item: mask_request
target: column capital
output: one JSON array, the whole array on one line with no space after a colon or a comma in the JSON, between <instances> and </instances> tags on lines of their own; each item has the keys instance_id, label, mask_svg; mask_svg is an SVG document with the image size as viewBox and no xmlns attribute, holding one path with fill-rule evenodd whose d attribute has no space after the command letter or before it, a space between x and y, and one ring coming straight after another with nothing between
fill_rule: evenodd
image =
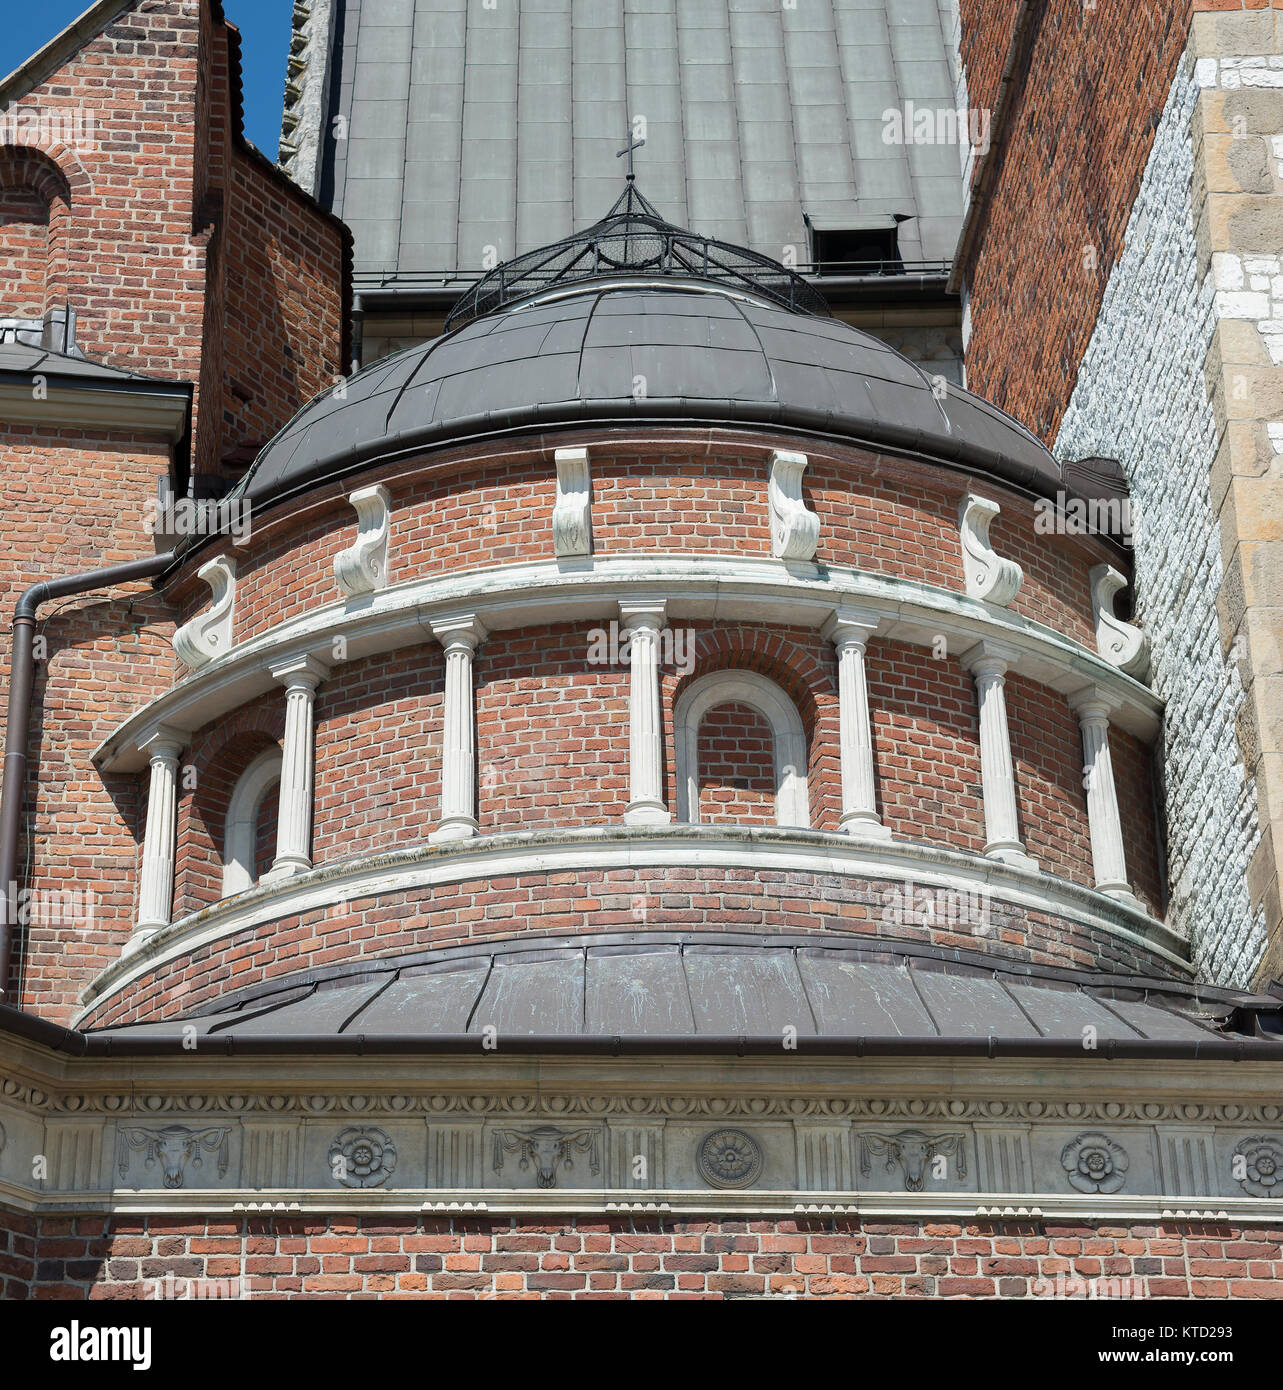
<instances>
[{"instance_id":1,"label":"column capital","mask_svg":"<svg viewBox=\"0 0 1283 1390\"><path fill-rule=\"evenodd\" d=\"M473 652L489 635L488 630L475 613L457 613L443 616L430 620L429 625L433 634L445 650L464 648Z\"/></svg>"},{"instance_id":2,"label":"column capital","mask_svg":"<svg viewBox=\"0 0 1283 1390\"><path fill-rule=\"evenodd\" d=\"M1115 696L1097 684L1090 684L1070 694L1067 699L1070 708L1077 713L1080 722L1102 721L1108 722L1112 713L1120 707L1121 701Z\"/></svg>"},{"instance_id":3,"label":"column capital","mask_svg":"<svg viewBox=\"0 0 1283 1390\"><path fill-rule=\"evenodd\" d=\"M656 599L641 598L637 599L620 599L619 604L621 623L627 630L642 629L649 629L657 631L664 627L666 619L666 601Z\"/></svg>"},{"instance_id":4,"label":"column capital","mask_svg":"<svg viewBox=\"0 0 1283 1390\"><path fill-rule=\"evenodd\" d=\"M310 654L304 654L272 665L270 669L272 677L288 689L304 688L314 692L321 682L329 675L331 668L329 664Z\"/></svg>"},{"instance_id":5,"label":"column capital","mask_svg":"<svg viewBox=\"0 0 1283 1390\"><path fill-rule=\"evenodd\" d=\"M168 725L157 725L143 734L138 741L139 748L147 754L149 759L160 758L177 758L189 742L190 735Z\"/></svg>"},{"instance_id":6,"label":"column capital","mask_svg":"<svg viewBox=\"0 0 1283 1390\"><path fill-rule=\"evenodd\" d=\"M1016 649L989 639L982 639L962 654L960 658L962 665L978 678L1001 676L1018 660L1020 654Z\"/></svg>"},{"instance_id":7,"label":"column capital","mask_svg":"<svg viewBox=\"0 0 1283 1390\"><path fill-rule=\"evenodd\" d=\"M864 648L869 640L876 635L883 616L870 610L844 606L834 609L821 628L821 636L840 649L844 645L855 645Z\"/></svg>"}]
</instances>

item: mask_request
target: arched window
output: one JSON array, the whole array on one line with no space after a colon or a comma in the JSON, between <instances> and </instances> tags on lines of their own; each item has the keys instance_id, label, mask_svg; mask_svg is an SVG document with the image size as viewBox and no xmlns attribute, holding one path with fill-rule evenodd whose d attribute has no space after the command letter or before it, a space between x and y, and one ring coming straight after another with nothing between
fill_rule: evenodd
<instances>
[{"instance_id":1,"label":"arched window","mask_svg":"<svg viewBox=\"0 0 1283 1390\"><path fill-rule=\"evenodd\" d=\"M0 288L0 317L36 321L63 302L67 293L67 264L70 206L68 183L59 167L42 152L24 147L0 146L0 262L6 269Z\"/></svg>"},{"instance_id":2,"label":"arched window","mask_svg":"<svg viewBox=\"0 0 1283 1390\"><path fill-rule=\"evenodd\" d=\"M810 819L806 772L807 760L806 738L800 714L786 693L773 682L754 672L727 670L710 673L693 682L680 696L674 713L678 814L679 822L698 823L700 819L700 779L699 742L700 726L709 712L729 704L748 706L766 718L772 737L775 792L775 818L778 825L809 827Z\"/></svg>"},{"instance_id":3,"label":"arched window","mask_svg":"<svg viewBox=\"0 0 1283 1390\"><path fill-rule=\"evenodd\" d=\"M250 763L237 782L229 801L225 824L224 843L224 862L222 892L224 897L245 891L256 882L257 845L260 809L281 776L282 752L278 746L267 749Z\"/></svg>"}]
</instances>

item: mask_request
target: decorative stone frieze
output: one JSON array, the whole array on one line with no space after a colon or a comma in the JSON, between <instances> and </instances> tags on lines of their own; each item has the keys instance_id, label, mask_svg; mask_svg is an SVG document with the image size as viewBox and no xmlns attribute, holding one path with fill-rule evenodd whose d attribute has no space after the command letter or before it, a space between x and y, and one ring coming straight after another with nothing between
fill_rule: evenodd
<instances>
[{"instance_id":1,"label":"decorative stone frieze","mask_svg":"<svg viewBox=\"0 0 1283 1390\"><path fill-rule=\"evenodd\" d=\"M369 1188L385 1184L396 1167L397 1149L386 1131L374 1126L355 1126L341 1131L330 1146L328 1155L332 1176L337 1183L350 1188Z\"/></svg>"},{"instance_id":2,"label":"decorative stone frieze","mask_svg":"<svg viewBox=\"0 0 1283 1390\"><path fill-rule=\"evenodd\" d=\"M958 1179L966 1178L966 1136L958 1132L930 1134L917 1129L906 1129L896 1133L862 1132L859 1137L861 1176L867 1178L872 1175L874 1158L884 1159L883 1171L890 1174L898 1168L905 1192L920 1193L930 1179L948 1183L952 1174Z\"/></svg>"},{"instance_id":3,"label":"decorative stone frieze","mask_svg":"<svg viewBox=\"0 0 1283 1390\"><path fill-rule=\"evenodd\" d=\"M568 1131L549 1125L527 1130L497 1129L493 1136L493 1172L501 1175L505 1166L505 1155L514 1154L518 1157L517 1167L522 1174L530 1174L539 1188L549 1189L557 1186L560 1174L572 1171L576 1165L575 1154L587 1154L587 1171L595 1177L601 1170L601 1131L596 1128L583 1128Z\"/></svg>"},{"instance_id":4,"label":"decorative stone frieze","mask_svg":"<svg viewBox=\"0 0 1283 1390\"><path fill-rule=\"evenodd\" d=\"M172 642L175 653L189 668L196 669L227 653L233 645L233 631L236 590L236 559L228 556L219 556L204 564L196 574L211 589L212 603L209 609L191 620L175 632Z\"/></svg>"},{"instance_id":5,"label":"decorative stone frieze","mask_svg":"<svg viewBox=\"0 0 1283 1390\"><path fill-rule=\"evenodd\" d=\"M711 1132L700 1142L697 1153L697 1165L700 1175L709 1186L719 1188L745 1188L753 1186L760 1178L763 1166L763 1157L760 1145L744 1130L727 1128Z\"/></svg>"},{"instance_id":6,"label":"decorative stone frieze","mask_svg":"<svg viewBox=\"0 0 1283 1390\"><path fill-rule=\"evenodd\" d=\"M989 543L989 526L1001 510L997 502L968 493L959 505L959 522L966 591L969 596L999 606L1008 606L1019 592L1023 579L1023 570L1017 562L998 556Z\"/></svg>"},{"instance_id":7,"label":"decorative stone frieze","mask_svg":"<svg viewBox=\"0 0 1283 1390\"><path fill-rule=\"evenodd\" d=\"M342 593L349 598L364 596L386 587L389 582L391 525L390 494L385 486L376 485L353 491L347 498L358 515L358 535L353 545L337 554L334 561L335 579Z\"/></svg>"},{"instance_id":8,"label":"decorative stone frieze","mask_svg":"<svg viewBox=\"0 0 1283 1390\"><path fill-rule=\"evenodd\" d=\"M171 1125L159 1130L132 1126L121 1127L117 1133L117 1170L122 1180L129 1176L133 1154L142 1152L144 1176L139 1185L152 1186L155 1182L147 1180L154 1170L159 1174L165 1188L183 1188L188 1169L199 1170L204 1167L203 1152L216 1153L217 1174L220 1179L226 1177L229 1162L228 1147L229 1126L219 1126L193 1130L181 1125Z\"/></svg>"},{"instance_id":9,"label":"decorative stone frieze","mask_svg":"<svg viewBox=\"0 0 1283 1390\"><path fill-rule=\"evenodd\" d=\"M802 478L808 462L807 455L798 452L777 450L772 453L769 465L768 496L771 524L772 555L785 561L808 562L813 560L818 546L820 523L818 515L807 507L802 495Z\"/></svg>"},{"instance_id":10,"label":"decorative stone frieze","mask_svg":"<svg viewBox=\"0 0 1283 1390\"><path fill-rule=\"evenodd\" d=\"M591 506L591 486L589 456L587 448L557 448L554 455L556 474L556 497L552 519L554 555L564 559L590 556L592 551Z\"/></svg>"},{"instance_id":11,"label":"decorative stone frieze","mask_svg":"<svg viewBox=\"0 0 1283 1390\"><path fill-rule=\"evenodd\" d=\"M1063 1148L1060 1159L1071 1186L1077 1191L1087 1193L1111 1193L1120 1190L1126 1181L1129 1160L1125 1149L1102 1132L1083 1132Z\"/></svg>"},{"instance_id":12,"label":"decorative stone frieze","mask_svg":"<svg viewBox=\"0 0 1283 1390\"><path fill-rule=\"evenodd\" d=\"M1098 652L1103 658L1126 673L1142 680L1147 676L1149 668L1149 645L1147 636L1141 629L1114 616L1114 601L1117 594L1128 585L1125 577L1110 565L1093 566L1089 573L1093 618L1095 622Z\"/></svg>"}]
</instances>

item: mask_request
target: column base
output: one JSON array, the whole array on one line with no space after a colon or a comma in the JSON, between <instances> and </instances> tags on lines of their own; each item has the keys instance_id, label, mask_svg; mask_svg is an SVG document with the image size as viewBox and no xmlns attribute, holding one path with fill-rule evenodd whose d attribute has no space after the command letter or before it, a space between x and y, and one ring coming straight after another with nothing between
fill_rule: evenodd
<instances>
[{"instance_id":1,"label":"column base","mask_svg":"<svg viewBox=\"0 0 1283 1390\"><path fill-rule=\"evenodd\" d=\"M1118 882L1110 882L1095 884L1096 890L1114 900L1148 914L1148 911L1131 890L1130 885Z\"/></svg>"},{"instance_id":2,"label":"column base","mask_svg":"<svg viewBox=\"0 0 1283 1390\"><path fill-rule=\"evenodd\" d=\"M475 818L464 816L454 816L442 820L436 829L428 834L428 843L436 843L460 840L471 838L479 835L479 825Z\"/></svg>"},{"instance_id":3,"label":"column base","mask_svg":"<svg viewBox=\"0 0 1283 1390\"><path fill-rule=\"evenodd\" d=\"M136 926L133 932L121 951L121 959L125 959L140 950L155 933L169 924L161 922L155 923L141 923Z\"/></svg>"},{"instance_id":4,"label":"column base","mask_svg":"<svg viewBox=\"0 0 1283 1390\"><path fill-rule=\"evenodd\" d=\"M634 826L658 825L671 823L671 814L662 802L631 802L625 812L623 818L625 825Z\"/></svg>"},{"instance_id":5,"label":"column base","mask_svg":"<svg viewBox=\"0 0 1283 1390\"><path fill-rule=\"evenodd\" d=\"M1002 842L986 844L983 852L985 856L1012 865L1034 871L1039 869L1038 861L1028 855L1021 843L1017 842Z\"/></svg>"},{"instance_id":6,"label":"column base","mask_svg":"<svg viewBox=\"0 0 1283 1390\"><path fill-rule=\"evenodd\" d=\"M875 816L868 813L851 813L841 817L839 821L839 830L854 838L886 842L892 839L892 831Z\"/></svg>"},{"instance_id":7,"label":"column base","mask_svg":"<svg viewBox=\"0 0 1283 1390\"><path fill-rule=\"evenodd\" d=\"M262 878L264 882L274 881L290 877L299 873L310 871L312 867L310 860L294 857L286 859L277 859Z\"/></svg>"}]
</instances>

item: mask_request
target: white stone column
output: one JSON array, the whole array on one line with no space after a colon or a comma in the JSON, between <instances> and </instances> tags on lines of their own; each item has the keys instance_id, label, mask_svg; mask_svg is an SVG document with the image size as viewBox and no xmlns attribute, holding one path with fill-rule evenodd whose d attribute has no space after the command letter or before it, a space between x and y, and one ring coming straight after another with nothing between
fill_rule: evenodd
<instances>
[{"instance_id":1,"label":"white stone column","mask_svg":"<svg viewBox=\"0 0 1283 1390\"><path fill-rule=\"evenodd\" d=\"M473 679L473 658L476 649L488 634L484 626L474 615L466 614L434 621L431 626L445 652L445 679L440 823L428 838L434 842L468 838L478 834L475 788L475 713Z\"/></svg>"},{"instance_id":2,"label":"white stone column","mask_svg":"<svg viewBox=\"0 0 1283 1390\"><path fill-rule=\"evenodd\" d=\"M630 825L667 824L671 820L663 794L662 728L659 682L659 636L665 621L665 605L661 602L645 601L620 601L621 623L629 633L630 667L630 800L623 820Z\"/></svg>"},{"instance_id":3,"label":"white stone column","mask_svg":"<svg viewBox=\"0 0 1283 1390\"><path fill-rule=\"evenodd\" d=\"M865 659L867 643L876 633L879 620L877 614L851 609L837 609L824 626L823 635L834 644L838 661L840 750L842 805L839 827L846 833L864 838L888 840L892 833L881 821L877 811L872 734L868 704Z\"/></svg>"},{"instance_id":4,"label":"white stone column","mask_svg":"<svg viewBox=\"0 0 1283 1390\"><path fill-rule=\"evenodd\" d=\"M175 857L176 807L179 759L185 740L181 733L161 727L142 743L150 758L150 780L136 929L131 945L140 945L151 933L170 924L172 913Z\"/></svg>"},{"instance_id":5,"label":"white stone column","mask_svg":"<svg viewBox=\"0 0 1283 1390\"><path fill-rule=\"evenodd\" d=\"M304 656L272 668L272 675L286 687L286 712L282 754L276 856L268 876L274 879L311 869L311 839L314 792L314 741L313 710L316 689L329 672L329 667L315 657Z\"/></svg>"},{"instance_id":6,"label":"white stone column","mask_svg":"<svg viewBox=\"0 0 1283 1390\"><path fill-rule=\"evenodd\" d=\"M974 677L978 696L983 800L986 831L985 855L1029 868L1037 868L1037 863L1025 851L1019 832L1016 791L1005 698L1005 672L1016 654L987 641L982 641L963 655L962 660Z\"/></svg>"},{"instance_id":7,"label":"white stone column","mask_svg":"<svg viewBox=\"0 0 1283 1390\"><path fill-rule=\"evenodd\" d=\"M1070 697L1069 705L1078 714L1083 744L1084 775L1095 884L1097 890L1139 907L1131 890L1127 874L1123 837L1109 742L1110 715L1118 703L1098 687L1089 686Z\"/></svg>"}]
</instances>

